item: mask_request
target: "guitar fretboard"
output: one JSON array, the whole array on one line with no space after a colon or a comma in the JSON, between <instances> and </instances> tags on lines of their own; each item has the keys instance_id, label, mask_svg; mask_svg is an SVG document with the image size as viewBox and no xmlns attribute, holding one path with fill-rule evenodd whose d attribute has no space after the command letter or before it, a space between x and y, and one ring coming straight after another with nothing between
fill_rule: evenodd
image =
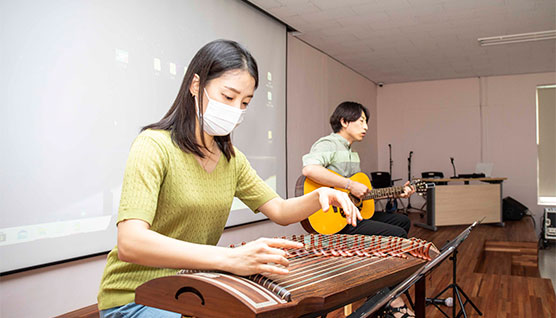
<instances>
[{"instance_id":1,"label":"guitar fretboard","mask_svg":"<svg viewBox=\"0 0 556 318\"><path fill-rule=\"evenodd\" d=\"M370 190L370 192L363 196L362 200L375 199L385 197L397 197L403 193L404 191L404 186L394 186L396 187L380 188Z\"/></svg>"}]
</instances>

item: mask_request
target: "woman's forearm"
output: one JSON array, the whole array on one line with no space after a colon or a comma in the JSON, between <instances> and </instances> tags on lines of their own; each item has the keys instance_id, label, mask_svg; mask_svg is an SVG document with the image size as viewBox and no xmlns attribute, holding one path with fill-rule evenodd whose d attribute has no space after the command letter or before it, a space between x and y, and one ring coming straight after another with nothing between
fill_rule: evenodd
<instances>
[{"instance_id":1,"label":"woman's forearm","mask_svg":"<svg viewBox=\"0 0 556 318\"><path fill-rule=\"evenodd\" d=\"M165 236L150 230L146 222L139 220L129 220L118 223L118 257L123 261L152 267L185 269L213 270L229 272L239 275L249 275L257 273L286 274L289 261L285 258L286 253L283 249L301 248L302 244L286 240L278 239L261 238L257 240L235 248L226 248L185 242Z\"/></svg>"},{"instance_id":2,"label":"woman's forearm","mask_svg":"<svg viewBox=\"0 0 556 318\"><path fill-rule=\"evenodd\" d=\"M146 266L168 268L180 268L214 270L225 270L225 259L228 252L226 248L191 243L167 237L149 229L146 222L139 220L127 220L118 224L118 255L121 260Z\"/></svg>"},{"instance_id":3,"label":"woman's forearm","mask_svg":"<svg viewBox=\"0 0 556 318\"><path fill-rule=\"evenodd\" d=\"M321 208L319 201L318 189L314 191L299 197L292 198L285 200L280 198L276 198L266 203L258 209L262 212L274 222L281 225L287 225L302 221Z\"/></svg>"},{"instance_id":4,"label":"woman's forearm","mask_svg":"<svg viewBox=\"0 0 556 318\"><path fill-rule=\"evenodd\" d=\"M286 200L279 198L272 199L258 209L273 221L281 225L286 225L301 221L305 219L320 209L327 211L331 205L341 208L344 212L348 224L356 225L357 221L362 219L360 213L347 194L343 192L326 187L322 187L300 197L293 198Z\"/></svg>"}]
</instances>

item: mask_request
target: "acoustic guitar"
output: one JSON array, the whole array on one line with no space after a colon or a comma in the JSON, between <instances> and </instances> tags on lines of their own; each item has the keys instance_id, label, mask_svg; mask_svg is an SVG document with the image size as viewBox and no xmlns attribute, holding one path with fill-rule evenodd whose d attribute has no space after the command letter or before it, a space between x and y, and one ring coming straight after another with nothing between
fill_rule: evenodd
<instances>
[{"instance_id":1,"label":"acoustic guitar","mask_svg":"<svg viewBox=\"0 0 556 318\"><path fill-rule=\"evenodd\" d=\"M369 177L364 173L360 172L349 177L350 180L364 184L370 191L361 198L357 198L346 189L340 188L333 188L337 190L348 193L355 206L359 209L361 214L364 219L369 219L374 215L375 209L374 199L386 197L397 197L404 192L404 186L399 186L373 189ZM332 205L328 211L319 210L301 222L304 229L309 233L332 234L337 233L345 227L347 223L343 210ZM308 178L302 176L298 181L296 188L296 195L301 195L309 193L319 188L324 186ZM414 179L409 184L415 187L417 193L424 193L429 188L434 186L434 184L428 184L419 179ZM336 172L328 170L336 174Z\"/></svg>"}]
</instances>

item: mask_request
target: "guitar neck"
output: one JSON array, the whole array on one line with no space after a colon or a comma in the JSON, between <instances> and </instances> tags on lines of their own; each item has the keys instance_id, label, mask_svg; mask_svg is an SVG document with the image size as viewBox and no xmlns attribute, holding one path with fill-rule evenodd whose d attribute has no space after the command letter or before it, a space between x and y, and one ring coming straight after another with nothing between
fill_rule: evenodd
<instances>
[{"instance_id":1,"label":"guitar neck","mask_svg":"<svg viewBox=\"0 0 556 318\"><path fill-rule=\"evenodd\" d=\"M363 200L375 199L385 197L399 197L404 191L404 186L394 186L396 187L379 188L370 190L370 192L363 196Z\"/></svg>"}]
</instances>

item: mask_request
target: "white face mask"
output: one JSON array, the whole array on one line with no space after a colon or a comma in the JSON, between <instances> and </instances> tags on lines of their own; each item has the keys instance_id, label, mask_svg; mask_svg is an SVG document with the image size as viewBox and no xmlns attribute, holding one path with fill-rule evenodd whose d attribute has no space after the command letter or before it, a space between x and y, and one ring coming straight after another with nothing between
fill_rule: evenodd
<instances>
[{"instance_id":1,"label":"white face mask","mask_svg":"<svg viewBox=\"0 0 556 318\"><path fill-rule=\"evenodd\" d=\"M224 136L230 134L234 128L238 126L243 120L246 110L242 110L232 106L211 99L205 89L204 92L208 100L207 107L203 115L203 123L204 131L210 135L215 136ZM200 118L200 110L196 96L195 99L198 117Z\"/></svg>"}]
</instances>

